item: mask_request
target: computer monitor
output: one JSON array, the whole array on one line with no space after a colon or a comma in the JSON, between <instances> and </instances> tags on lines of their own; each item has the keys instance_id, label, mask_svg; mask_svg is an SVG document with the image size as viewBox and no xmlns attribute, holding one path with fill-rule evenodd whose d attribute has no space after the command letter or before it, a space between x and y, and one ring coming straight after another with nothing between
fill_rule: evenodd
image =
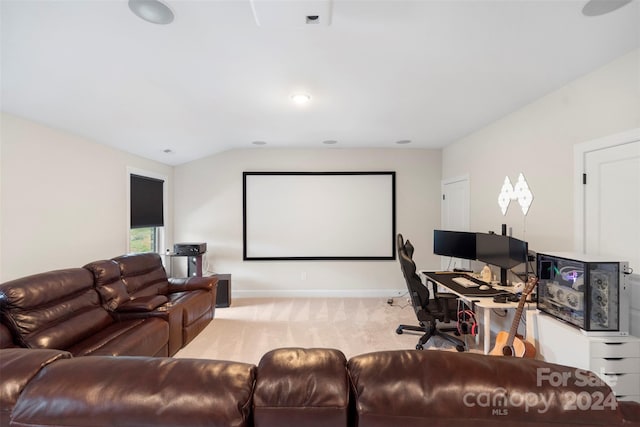
<instances>
[{"instance_id":1,"label":"computer monitor","mask_svg":"<svg viewBox=\"0 0 640 427\"><path fill-rule=\"evenodd\" d=\"M476 238L476 254L477 260L489 264L505 269L509 269L527 261L528 250L528 246L527 242L508 236L487 233L477 233Z\"/></svg>"},{"instance_id":2,"label":"computer monitor","mask_svg":"<svg viewBox=\"0 0 640 427\"><path fill-rule=\"evenodd\" d=\"M468 232L441 230L434 230L434 254L439 255L463 259L476 260L476 233Z\"/></svg>"}]
</instances>

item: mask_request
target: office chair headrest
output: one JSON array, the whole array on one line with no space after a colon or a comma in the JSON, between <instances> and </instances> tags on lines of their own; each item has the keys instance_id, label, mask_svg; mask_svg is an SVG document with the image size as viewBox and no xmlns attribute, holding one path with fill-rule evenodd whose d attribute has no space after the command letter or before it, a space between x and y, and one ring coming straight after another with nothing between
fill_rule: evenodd
<instances>
[{"instance_id":1,"label":"office chair headrest","mask_svg":"<svg viewBox=\"0 0 640 427\"><path fill-rule=\"evenodd\" d=\"M404 249L407 255L411 258L413 257L414 249L414 245L413 247L412 243L408 240L405 242Z\"/></svg>"}]
</instances>

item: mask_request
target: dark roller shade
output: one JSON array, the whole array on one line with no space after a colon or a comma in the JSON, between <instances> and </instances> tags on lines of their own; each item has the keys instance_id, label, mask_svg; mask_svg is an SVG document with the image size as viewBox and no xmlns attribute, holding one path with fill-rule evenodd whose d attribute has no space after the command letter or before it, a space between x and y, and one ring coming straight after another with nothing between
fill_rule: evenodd
<instances>
[{"instance_id":1,"label":"dark roller shade","mask_svg":"<svg viewBox=\"0 0 640 427\"><path fill-rule=\"evenodd\" d=\"M130 177L131 181L130 185L131 223L131 228L154 227L160 227L164 225L163 218L163 187L164 181L157 179L131 174Z\"/></svg>"}]
</instances>

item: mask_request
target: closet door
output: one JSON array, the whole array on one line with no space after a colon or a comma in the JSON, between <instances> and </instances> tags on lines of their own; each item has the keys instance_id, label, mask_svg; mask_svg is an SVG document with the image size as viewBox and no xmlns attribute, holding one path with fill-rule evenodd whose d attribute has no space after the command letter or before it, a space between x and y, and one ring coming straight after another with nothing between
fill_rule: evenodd
<instances>
[{"instance_id":1,"label":"closet door","mask_svg":"<svg viewBox=\"0 0 640 427\"><path fill-rule=\"evenodd\" d=\"M442 185L441 226L443 230L465 231L469 231L469 178L465 176L442 181ZM454 268L470 268L470 260L445 257L441 257L441 270L451 270Z\"/></svg>"}]
</instances>

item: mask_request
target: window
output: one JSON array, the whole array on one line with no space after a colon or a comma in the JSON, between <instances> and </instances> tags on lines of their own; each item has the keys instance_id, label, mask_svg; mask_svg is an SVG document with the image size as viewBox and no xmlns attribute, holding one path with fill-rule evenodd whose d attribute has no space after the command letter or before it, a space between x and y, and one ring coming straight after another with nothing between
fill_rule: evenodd
<instances>
[{"instance_id":1,"label":"window","mask_svg":"<svg viewBox=\"0 0 640 427\"><path fill-rule=\"evenodd\" d=\"M158 236L160 227L144 227L141 228L130 229L130 247L129 252L133 253L152 252L158 252L159 248L159 240Z\"/></svg>"},{"instance_id":2,"label":"window","mask_svg":"<svg viewBox=\"0 0 640 427\"><path fill-rule=\"evenodd\" d=\"M148 252L159 252L164 222L164 180L138 175L130 174L130 222L129 245L129 252L133 253Z\"/></svg>"}]
</instances>

